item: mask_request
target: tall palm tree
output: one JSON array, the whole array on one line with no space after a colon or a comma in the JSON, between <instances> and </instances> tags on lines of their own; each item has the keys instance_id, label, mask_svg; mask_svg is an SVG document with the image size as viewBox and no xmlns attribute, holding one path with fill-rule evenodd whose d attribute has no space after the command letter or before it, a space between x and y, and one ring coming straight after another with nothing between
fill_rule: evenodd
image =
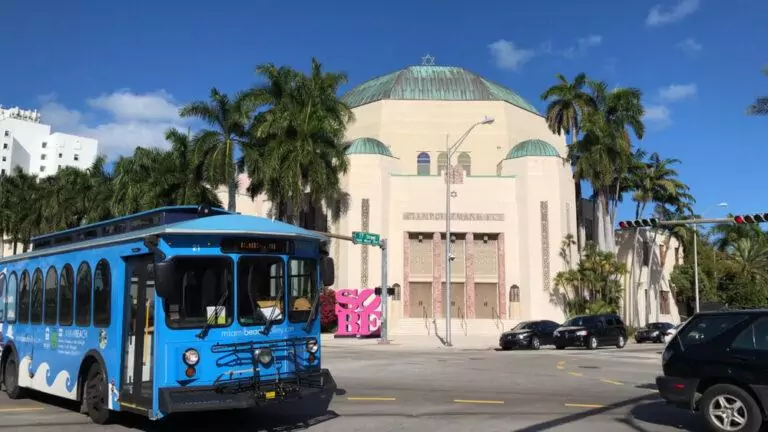
<instances>
[{"instance_id":1,"label":"tall palm tree","mask_svg":"<svg viewBox=\"0 0 768 432\"><path fill-rule=\"evenodd\" d=\"M759 115L763 116L768 115L768 96L763 96L757 98L755 103L751 104L747 109L747 115ZM768 66L763 68L763 73L768 77Z\"/></svg>"},{"instance_id":2,"label":"tall palm tree","mask_svg":"<svg viewBox=\"0 0 768 432\"><path fill-rule=\"evenodd\" d=\"M253 107L249 102L246 92L239 93L231 98L214 87L210 92L209 101L194 101L181 108L180 113L181 117L194 117L204 121L209 125L211 129L203 129L195 135L194 140L199 149L201 156L205 159L206 177L214 186L226 185L228 189L228 202L227 209L232 212L236 211L237 176L237 168L235 153L241 146L244 141L245 132L250 119Z\"/></svg>"},{"instance_id":3,"label":"tall palm tree","mask_svg":"<svg viewBox=\"0 0 768 432\"><path fill-rule=\"evenodd\" d=\"M168 198L175 205L207 204L221 207L221 203L215 191L209 185L205 176L205 154L203 146L196 145L189 132L185 134L174 128L169 128L165 134L165 139L171 143L171 148L167 155L169 162L168 166L169 172L164 174L172 178L168 185Z\"/></svg>"},{"instance_id":4,"label":"tall palm tree","mask_svg":"<svg viewBox=\"0 0 768 432\"><path fill-rule=\"evenodd\" d=\"M571 83L561 74L557 74L558 83L550 87L542 93L541 99L546 101L552 99L546 110L546 119L550 130L560 136L564 130L569 132L571 146L575 143L581 129L582 119L586 113L596 108L594 101L584 88L588 81L586 74L580 72ZM583 249L585 236L581 201L582 197L581 179L575 170L573 176L574 183L577 226L577 249L580 256ZM572 160L572 165L576 162Z\"/></svg>"},{"instance_id":5,"label":"tall palm tree","mask_svg":"<svg viewBox=\"0 0 768 432\"><path fill-rule=\"evenodd\" d=\"M642 121L644 110L641 101L642 91L632 88L621 88L608 91L605 82L589 80L588 85L597 109L586 114L583 121L584 136L570 149L570 159L576 161L575 169L579 177L588 180L595 192L597 204L597 217L600 221L598 232L598 245L602 250L615 251L616 247L613 224L621 186L619 179L628 171L632 158L630 133L628 129L632 129L637 139L642 139L644 128Z\"/></svg>"},{"instance_id":6,"label":"tall palm tree","mask_svg":"<svg viewBox=\"0 0 768 432\"><path fill-rule=\"evenodd\" d=\"M295 223L297 214L302 210L325 208L329 210L332 220L336 221L346 210L347 194L341 189L340 176L346 174L349 165L342 143L347 124L354 118L351 109L337 97L339 87L348 80L345 74L324 72L320 63L313 57L310 75L304 75L285 67L278 68L270 64L258 66L257 71L265 80L267 84L253 90L249 96L252 103L271 107L256 116L250 129L251 139L244 152L244 165L252 181L250 192L252 196L262 191L266 192L277 211L277 218Z\"/></svg>"}]
</instances>

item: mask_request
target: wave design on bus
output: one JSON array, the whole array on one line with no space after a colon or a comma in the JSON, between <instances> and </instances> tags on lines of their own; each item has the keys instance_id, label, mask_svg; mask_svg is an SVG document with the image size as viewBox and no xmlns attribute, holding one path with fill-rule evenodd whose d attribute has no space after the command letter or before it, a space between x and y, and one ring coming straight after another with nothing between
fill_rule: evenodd
<instances>
[{"instance_id":1,"label":"wave design on bus","mask_svg":"<svg viewBox=\"0 0 768 432\"><path fill-rule=\"evenodd\" d=\"M68 371L64 370L58 372L52 382L50 382L52 374L50 367L47 363L43 362L38 365L37 370L31 379L28 374L20 373L19 381L19 385L70 399L76 399L76 384L71 378ZM29 371L31 366L31 357L27 356L20 361L20 371Z\"/></svg>"}]
</instances>

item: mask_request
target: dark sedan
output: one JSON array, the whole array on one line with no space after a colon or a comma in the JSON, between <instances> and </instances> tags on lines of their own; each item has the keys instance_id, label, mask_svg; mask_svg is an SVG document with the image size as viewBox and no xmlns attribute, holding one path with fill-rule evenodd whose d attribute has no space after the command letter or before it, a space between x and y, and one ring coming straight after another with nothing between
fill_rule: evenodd
<instances>
[{"instance_id":1,"label":"dark sedan","mask_svg":"<svg viewBox=\"0 0 768 432\"><path fill-rule=\"evenodd\" d=\"M559 327L558 323L547 320L540 320L536 321L525 321L518 324L517 326L501 335L499 342L500 347L505 350L516 348L527 348L538 349L543 345L549 345L553 344L553 331Z\"/></svg>"},{"instance_id":2,"label":"dark sedan","mask_svg":"<svg viewBox=\"0 0 768 432\"><path fill-rule=\"evenodd\" d=\"M665 334L676 327L672 324L667 322L653 322L638 330L635 334L635 339L637 343L650 342L654 342L661 343L665 341Z\"/></svg>"}]
</instances>

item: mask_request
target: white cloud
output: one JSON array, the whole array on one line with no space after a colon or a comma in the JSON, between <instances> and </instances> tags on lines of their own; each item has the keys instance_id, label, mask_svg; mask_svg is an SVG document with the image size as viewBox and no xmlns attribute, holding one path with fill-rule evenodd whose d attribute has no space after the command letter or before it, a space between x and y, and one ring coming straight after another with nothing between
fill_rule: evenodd
<instances>
[{"instance_id":1,"label":"white cloud","mask_svg":"<svg viewBox=\"0 0 768 432\"><path fill-rule=\"evenodd\" d=\"M186 129L185 122L178 115L178 106L174 105L172 97L164 91L142 94L133 93L127 90L122 90L109 94L86 100L87 106L107 112L107 119L98 122L91 119L105 117L97 112L83 112L69 108L57 101L53 95L41 97L41 121L52 126L53 131L73 134L98 139L100 152L111 158L131 154L137 146L166 148L170 145L164 140L164 132L171 127Z\"/></svg>"},{"instance_id":2,"label":"white cloud","mask_svg":"<svg viewBox=\"0 0 768 432\"><path fill-rule=\"evenodd\" d=\"M680 50L689 56L693 57L700 53L703 49L703 46L693 38L689 37L675 44L675 48Z\"/></svg>"},{"instance_id":3,"label":"white cloud","mask_svg":"<svg viewBox=\"0 0 768 432\"><path fill-rule=\"evenodd\" d=\"M517 71L526 63L532 59L535 55L536 51L532 49L525 49L519 47L513 42L502 39L492 43L488 46L497 66L502 69Z\"/></svg>"},{"instance_id":4,"label":"white cloud","mask_svg":"<svg viewBox=\"0 0 768 432\"><path fill-rule=\"evenodd\" d=\"M87 100L88 105L92 107L109 111L116 119L123 120L175 120L179 118L178 113L178 107L172 103L172 97L166 92L162 90L157 92L142 94L136 94L126 90L121 90L116 92Z\"/></svg>"},{"instance_id":5,"label":"white cloud","mask_svg":"<svg viewBox=\"0 0 768 432\"><path fill-rule=\"evenodd\" d=\"M598 35L591 35L586 37L580 38L577 41L576 45L569 47L561 53L565 58L574 58L585 54L591 48L596 47L602 44L603 40L602 36Z\"/></svg>"},{"instance_id":6,"label":"white cloud","mask_svg":"<svg viewBox=\"0 0 768 432\"><path fill-rule=\"evenodd\" d=\"M659 26L677 22L694 13L700 7L700 0L679 0L677 4L670 8L664 7L660 4L655 5L650 11L646 19L646 25L651 26Z\"/></svg>"},{"instance_id":7,"label":"white cloud","mask_svg":"<svg viewBox=\"0 0 768 432\"><path fill-rule=\"evenodd\" d=\"M671 123L671 113L669 109L665 106L661 105L650 105L645 107L645 113L643 119L644 123L649 123L658 128L663 128L669 126Z\"/></svg>"},{"instance_id":8,"label":"white cloud","mask_svg":"<svg viewBox=\"0 0 768 432\"><path fill-rule=\"evenodd\" d=\"M673 84L659 89L659 96L663 101L674 102L690 98L697 94L697 85L693 83L691 84Z\"/></svg>"}]
</instances>

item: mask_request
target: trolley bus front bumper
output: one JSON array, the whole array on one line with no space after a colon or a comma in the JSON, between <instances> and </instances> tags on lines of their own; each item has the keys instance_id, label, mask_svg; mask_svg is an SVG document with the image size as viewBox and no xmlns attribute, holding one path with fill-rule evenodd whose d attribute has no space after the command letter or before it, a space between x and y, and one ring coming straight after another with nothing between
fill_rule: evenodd
<instances>
[{"instance_id":1,"label":"trolley bus front bumper","mask_svg":"<svg viewBox=\"0 0 768 432\"><path fill-rule=\"evenodd\" d=\"M290 378L275 380L263 380L255 379L232 381L211 386L167 387L159 389L159 409L165 414L181 412L223 410L230 409L243 409L273 403L278 403L310 397L318 397L330 399L337 390L337 386L329 370L321 369L316 371L299 373Z\"/></svg>"}]
</instances>

